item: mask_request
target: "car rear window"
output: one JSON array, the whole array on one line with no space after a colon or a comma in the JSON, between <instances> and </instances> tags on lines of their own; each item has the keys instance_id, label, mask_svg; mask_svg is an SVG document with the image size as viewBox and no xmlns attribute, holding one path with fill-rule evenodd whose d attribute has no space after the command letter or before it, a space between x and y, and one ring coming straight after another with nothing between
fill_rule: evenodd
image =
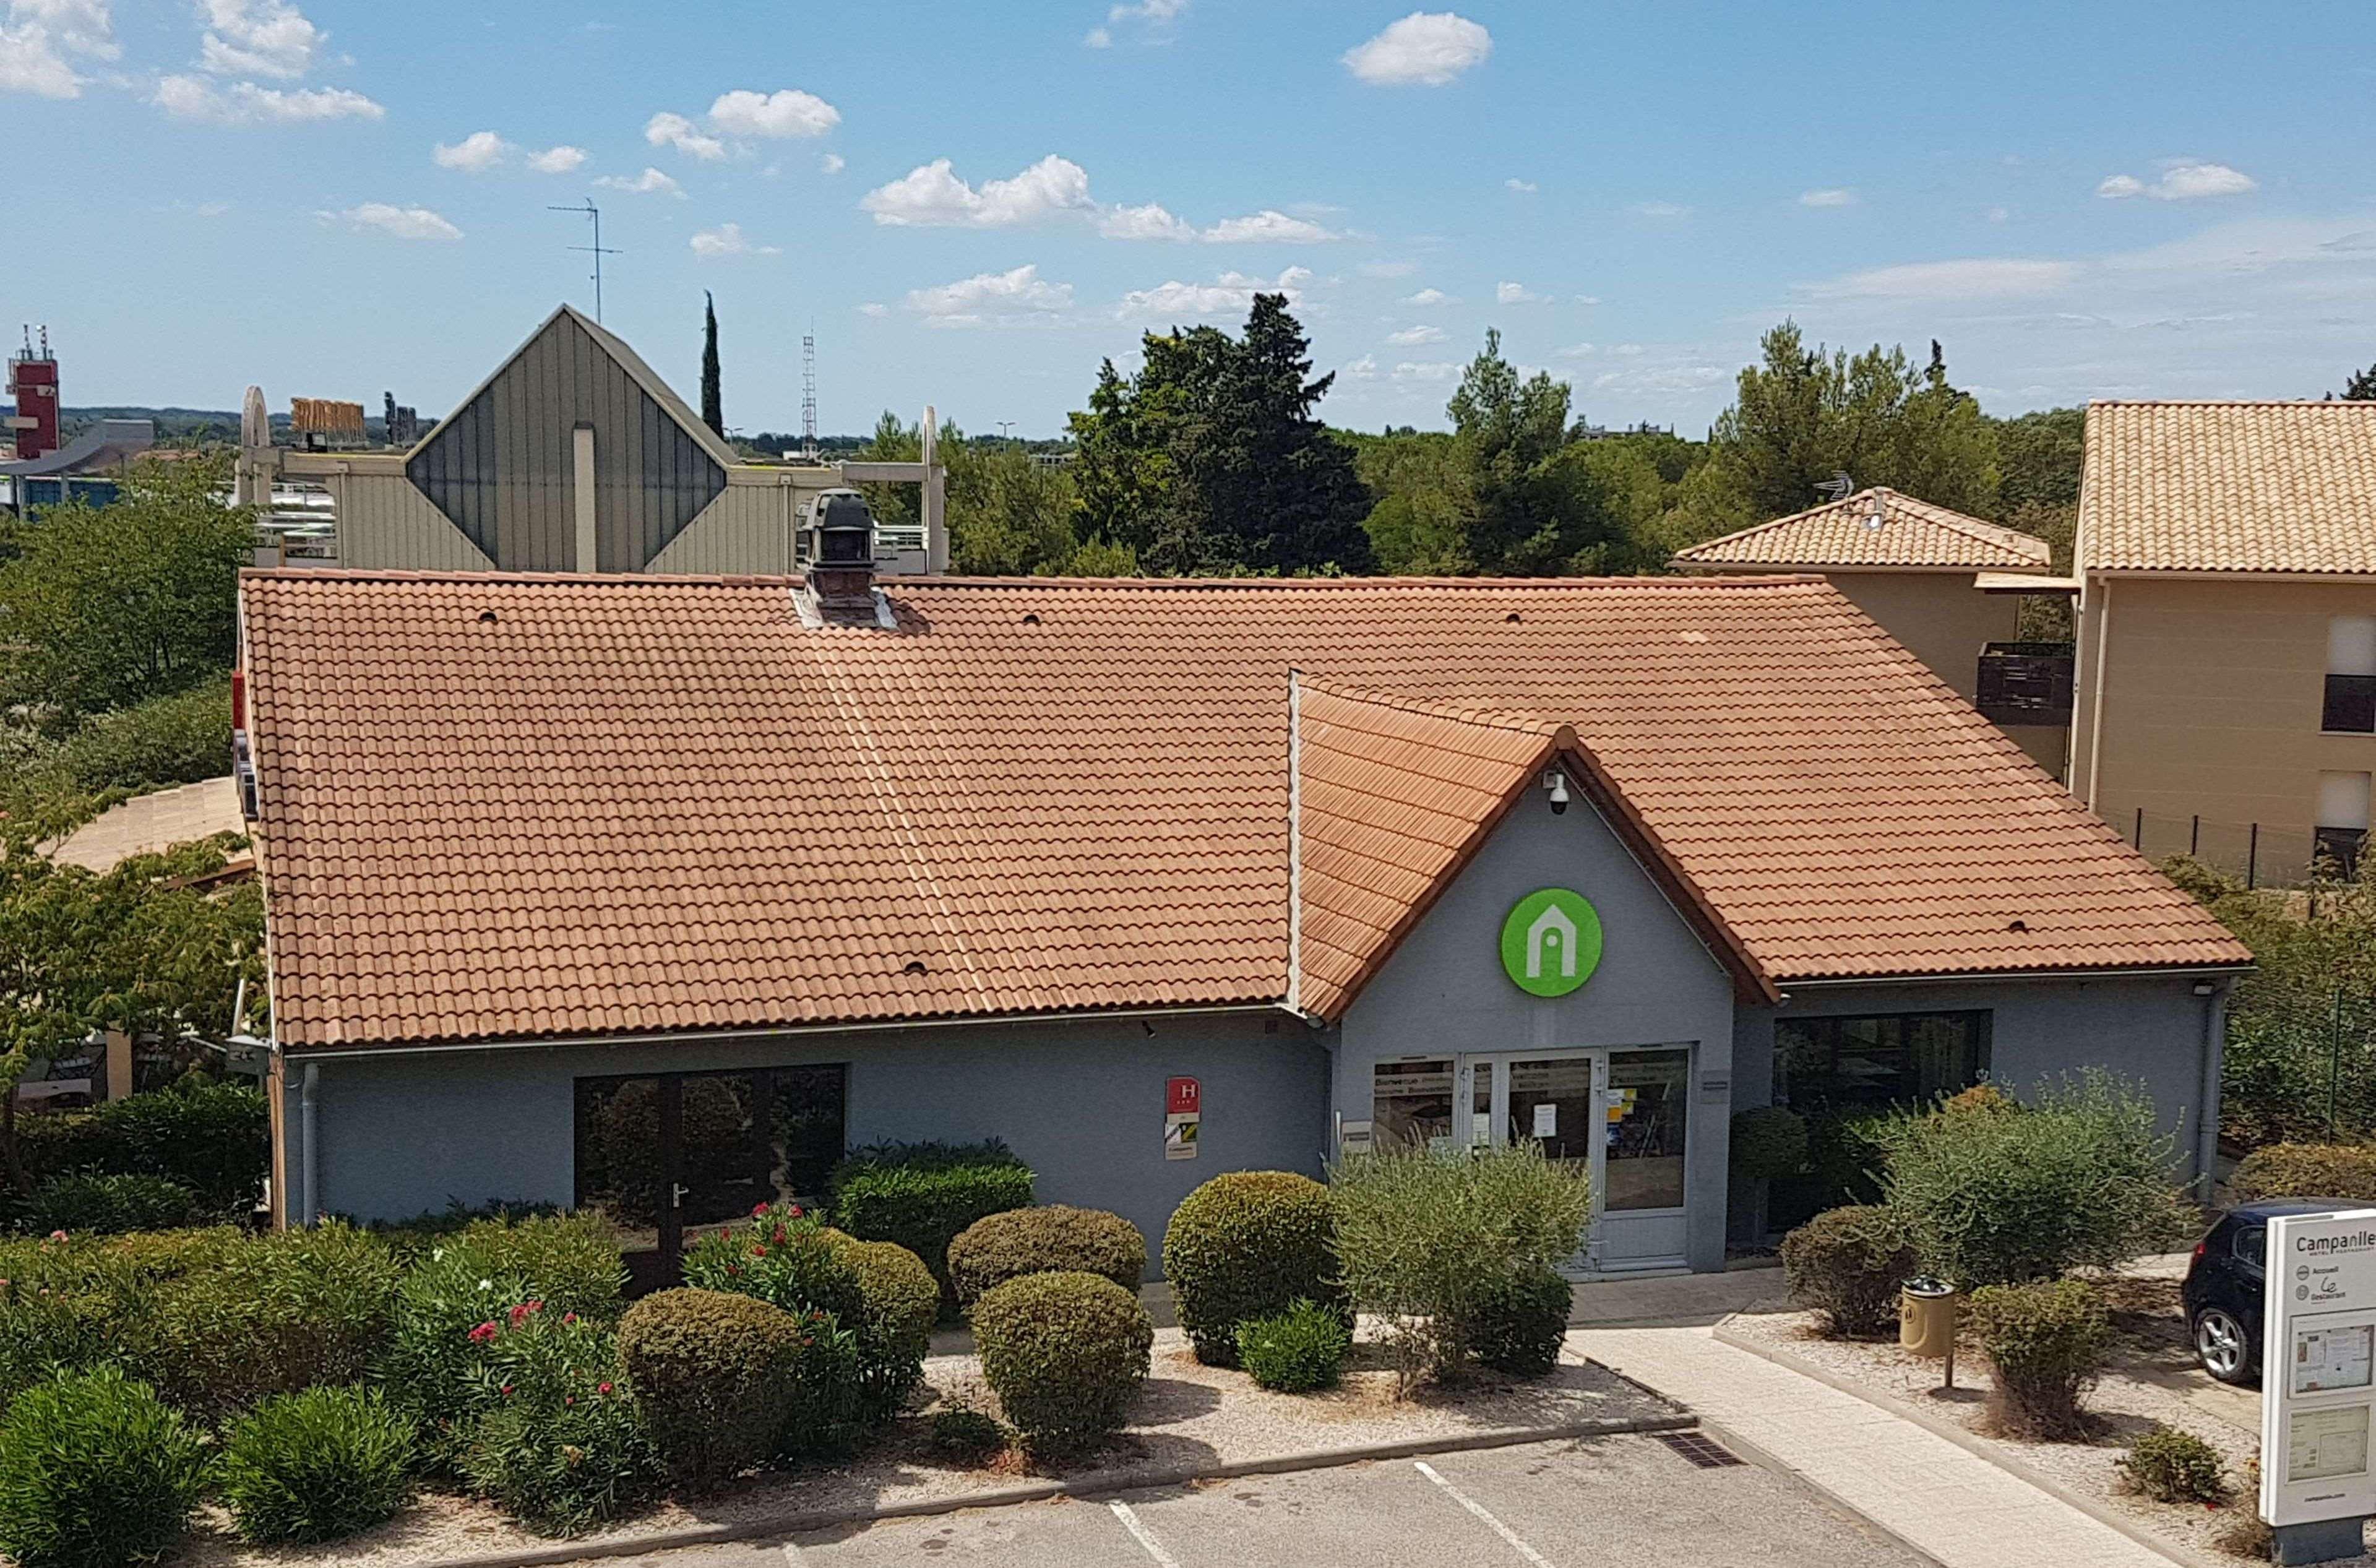
<instances>
[{"instance_id":1,"label":"car rear window","mask_svg":"<svg viewBox=\"0 0 2376 1568\"><path fill-rule=\"evenodd\" d=\"M2236 1257L2257 1266L2265 1266L2266 1226L2249 1226L2239 1229L2234 1236L2233 1253Z\"/></svg>"}]
</instances>

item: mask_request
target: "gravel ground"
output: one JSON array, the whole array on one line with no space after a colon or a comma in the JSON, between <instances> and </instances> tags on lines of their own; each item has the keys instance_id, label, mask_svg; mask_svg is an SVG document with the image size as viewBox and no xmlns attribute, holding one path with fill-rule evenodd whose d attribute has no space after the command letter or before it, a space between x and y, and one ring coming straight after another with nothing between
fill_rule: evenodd
<instances>
[{"instance_id":1,"label":"gravel ground","mask_svg":"<svg viewBox=\"0 0 2376 1568\"><path fill-rule=\"evenodd\" d=\"M1828 1341L1816 1334L1812 1313L1793 1313L1738 1316L1728 1321L1729 1332L1768 1344L1832 1373L1960 1423L1994 1454L2084 1495L2097 1496L2175 1544L2216 1558L2221 1527L2235 1512L2156 1503L2126 1490L2117 1466L2130 1442L2158 1421L2193 1432L2223 1453L2239 1489L2259 1448L2257 1396L2219 1387L2194 1367L2180 1313L2177 1280L2126 1277L2096 1281L2108 1294L2116 1334L2113 1365L2084 1401L2097 1429L2088 1442L2042 1443L1997 1438L1990 1432L1983 1405L1991 1384L1977 1348L1966 1340L1958 1347L1955 1391L1940 1393L1941 1363L1902 1351L1895 1342ZM2251 1498L2239 1490L2235 1502L2246 1516L2252 1512Z\"/></svg>"},{"instance_id":2,"label":"gravel ground","mask_svg":"<svg viewBox=\"0 0 2376 1568\"><path fill-rule=\"evenodd\" d=\"M1342 1387L1311 1396L1282 1396L1261 1391L1241 1373L1197 1364L1178 1329L1158 1329L1150 1377L1125 1431L1105 1448L1059 1470L1033 1470L1009 1455L980 1469L958 1467L931 1452L926 1416L909 1415L859 1461L844 1467L754 1479L721 1495L689 1503L667 1502L585 1539L590 1542L629 1541L705 1525L741 1526L824 1513L961 1497L1047 1478L1121 1490L1173 1472L1351 1446L1500 1431L1546 1431L1583 1422L1672 1416L1678 1408L1598 1366L1564 1363L1543 1380L1527 1383L1479 1381L1396 1402L1391 1374L1375 1347L1359 1345ZM243 1547L212 1517L179 1561L209 1568L387 1568L550 1546L477 1501L433 1494L379 1529L321 1548L270 1550ZM990 1404L973 1358L950 1356L928 1360L925 1372L936 1398Z\"/></svg>"}]
</instances>

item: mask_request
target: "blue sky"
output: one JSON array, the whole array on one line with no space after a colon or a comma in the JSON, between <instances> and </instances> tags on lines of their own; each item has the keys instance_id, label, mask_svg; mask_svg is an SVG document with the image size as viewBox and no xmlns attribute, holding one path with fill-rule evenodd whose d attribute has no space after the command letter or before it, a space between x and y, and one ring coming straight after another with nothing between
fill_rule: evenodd
<instances>
[{"instance_id":1,"label":"blue sky","mask_svg":"<svg viewBox=\"0 0 2376 1568\"><path fill-rule=\"evenodd\" d=\"M1287 287L1338 385L1323 411L1339 424L1437 423L1460 364L1496 325L1513 358L1571 380L1582 414L1704 430L1763 328L1788 314L1829 342L1944 340L1954 376L1999 413L2105 396L2314 396L2376 358L2375 6L2365 4L1631 5L1460 1L1457 11L1251 0L1004 0L998 4L361 4L339 0L0 0L0 119L12 149L7 321L47 322L65 362L65 401L232 407L251 380L280 409L293 394L449 407L563 297L586 304L582 222L545 208L594 196L605 212L607 320L684 392L695 388L702 290L719 299L729 423L750 430L797 425L800 331L814 320L823 428L845 432L933 402L969 429L1053 434L1108 354L1126 363L1144 327L1241 317L1252 287Z\"/></svg>"}]
</instances>

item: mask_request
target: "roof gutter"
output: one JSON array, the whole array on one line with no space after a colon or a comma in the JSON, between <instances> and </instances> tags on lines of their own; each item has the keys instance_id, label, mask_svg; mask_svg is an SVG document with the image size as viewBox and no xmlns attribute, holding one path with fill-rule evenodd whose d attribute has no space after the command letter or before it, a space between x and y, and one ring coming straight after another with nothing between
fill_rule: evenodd
<instances>
[{"instance_id":1,"label":"roof gutter","mask_svg":"<svg viewBox=\"0 0 2376 1568\"><path fill-rule=\"evenodd\" d=\"M1022 1026L1107 1020L1127 1020L1285 1013L1310 1021L1279 1000L1197 1006L1085 1010L1020 1014L972 1015L832 1024L734 1027L705 1030L520 1038L492 1040L393 1045L277 1046L285 1059L314 1063L327 1061L520 1050L713 1043L782 1038L814 1038L967 1027Z\"/></svg>"},{"instance_id":2,"label":"roof gutter","mask_svg":"<svg viewBox=\"0 0 2376 1568\"><path fill-rule=\"evenodd\" d=\"M2206 980L2251 973L2257 966L2250 963L2079 969L1997 971L1915 975L1882 975L1815 978L1780 981L1786 1003L1789 994L1798 991L1901 986L2072 980L2147 978L2192 978Z\"/></svg>"}]
</instances>

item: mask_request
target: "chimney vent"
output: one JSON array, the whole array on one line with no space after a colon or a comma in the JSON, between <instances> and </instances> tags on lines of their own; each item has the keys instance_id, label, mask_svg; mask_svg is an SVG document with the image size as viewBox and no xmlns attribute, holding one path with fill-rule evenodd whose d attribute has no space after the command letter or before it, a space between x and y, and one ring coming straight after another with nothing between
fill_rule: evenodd
<instances>
[{"instance_id":1,"label":"chimney vent","mask_svg":"<svg viewBox=\"0 0 2376 1568\"><path fill-rule=\"evenodd\" d=\"M809 579L818 607L827 619L874 621L876 614L873 581L874 567L874 523L866 501L856 490L844 488L824 491L814 503Z\"/></svg>"}]
</instances>

